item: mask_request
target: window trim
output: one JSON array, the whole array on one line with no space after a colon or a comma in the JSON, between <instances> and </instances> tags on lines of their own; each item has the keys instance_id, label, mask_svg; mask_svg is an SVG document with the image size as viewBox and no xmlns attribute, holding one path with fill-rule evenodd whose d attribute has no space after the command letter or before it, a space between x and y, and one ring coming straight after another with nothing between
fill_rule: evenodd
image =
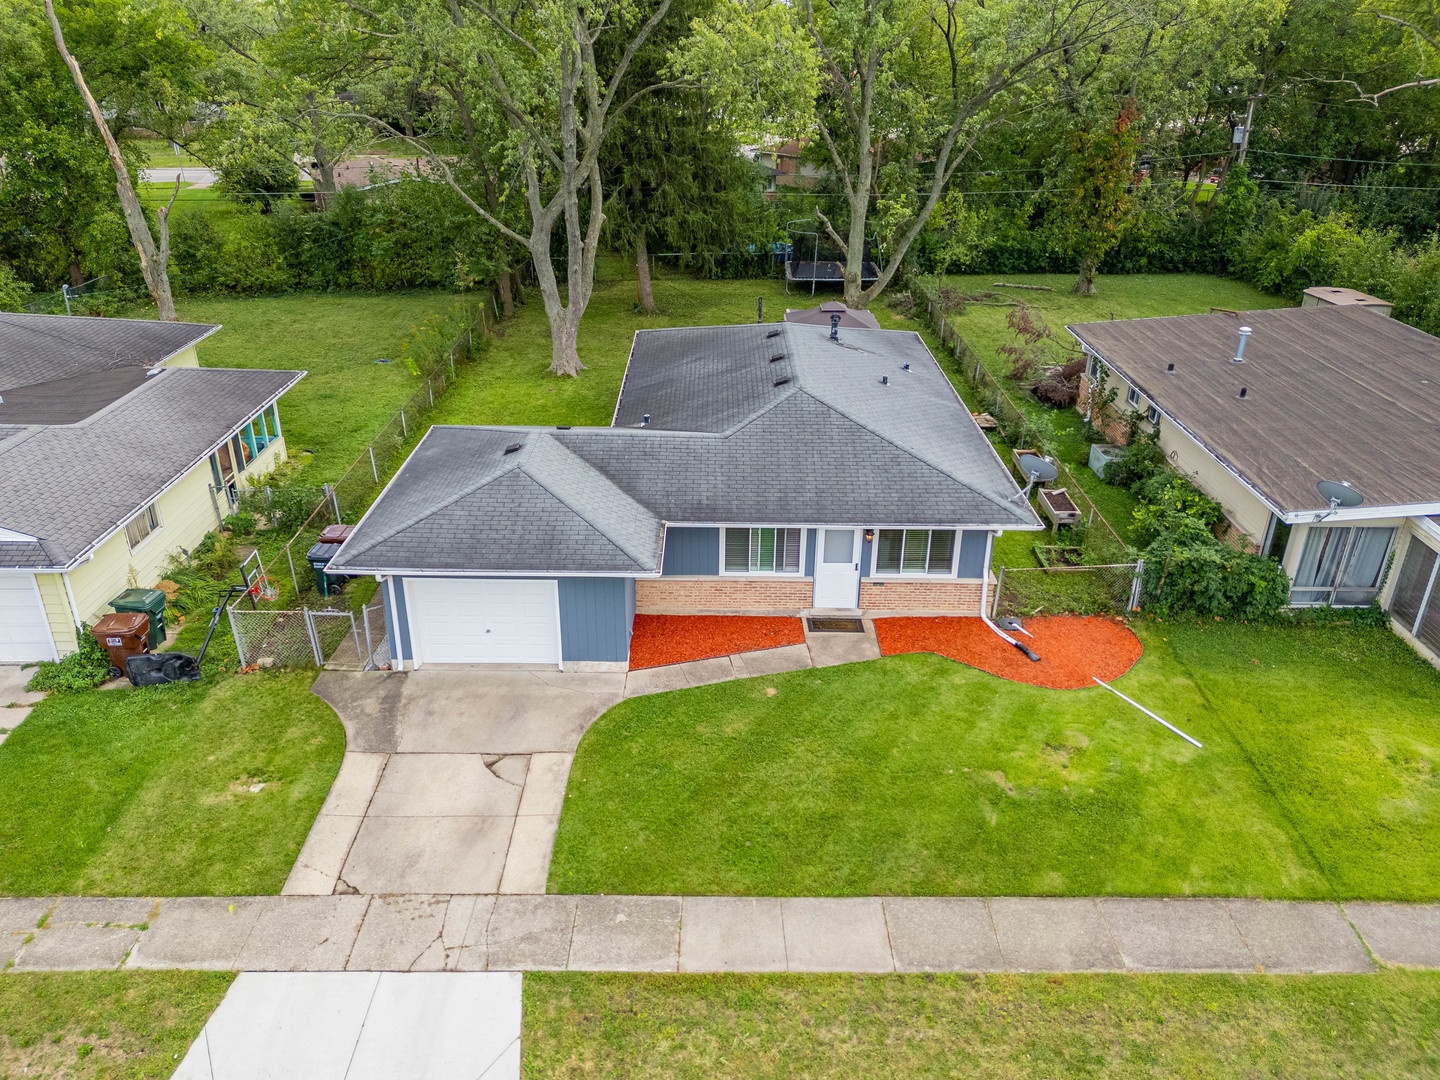
<instances>
[{"instance_id":1,"label":"window trim","mask_svg":"<svg viewBox=\"0 0 1440 1080\"><path fill-rule=\"evenodd\" d=\"M137 513L128 518L122 527L130 551L135 552L144 547L160 530L164 524L156 501L150 503ZM147 519L147 533L136 543L131 541L129 530L131 525L143 518Z\"/></svg>"},{"instance_id":2,"label":"window trim","mask_svg":"<svg viewBox=\"0 0 1440 1080\"><path fill-rule=\"evenodd\" d=\"M760 576L769 577L777 577L789 580L810 580L805 571L809 538L809 528L802 526L766 523L750 525L719 525L720 535L718 559L720 577L743 578ZM797 571L775 570L751 570L735 571L726 569L726 535L729 529L743 529L747 531L758 529L795 530L799 531L799 559Z\"/></svg>"},{"instance_id":3,"label":"window trim","mask_svg":"<svg viewBox=\"0 0 1440 1080\"><path fill-rule=\"evenodd\" d=\"M1132 385L1127 392L1127 404L1136 410L1140 407L1141 396L1138 388Z\"/></svg>"},{"instance_id":4,"label":"window trim","mask_svg":"<svg viewBox=\"0 0 1440 1080\"><path fill-rule=\"evenodd\" d=\"M1146 421L1158 428L1160 424L1162 414L1158 407L1153 403L1149 403L1146 412Z\"/></svg>"},{"instance_id":5,"label":"window trim","mask_svg":"<svg viewBox=\"0 0 1440 1080\"><path fill-rule=\"evenodd\" d=\"M929 581L942 580L946 578L958 579L958 563L964 535L967 530L958 526L950 527L936 527L922 528L890 527L883 529L877 528L875 540L871 545L871 552L869 576L876 579L891 580ZM944 573L921 573L901 571L883 571L878 568L879 536L880 531L922 532L932 533L936 531L952 532L954 536L953 548L948 570ZM904 540L902 535L902 568ZM927 564L929 547L927 542Z\"/></svg>"}]
</instances>

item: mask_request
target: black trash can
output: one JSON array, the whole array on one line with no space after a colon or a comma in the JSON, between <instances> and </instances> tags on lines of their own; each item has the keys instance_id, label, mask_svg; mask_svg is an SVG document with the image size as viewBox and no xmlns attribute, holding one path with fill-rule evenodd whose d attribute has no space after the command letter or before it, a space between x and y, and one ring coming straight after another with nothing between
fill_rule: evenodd
<instances>
[{"instance_id":1,"label":"black trash can","mask_svg":"<svg viewBox=\"0 0 1440 1080\"><path fill-rule=\"evenodd\" d=\"M128 589L108 603L116 613L143 613L149 616L149 630L148 649L152 652L157 652L164 643L166 634L165 621L166 596L164 592L154 589L137 589Z\"/></svg>"},{"instance_id":2,"label":"black trash can","mask_svg":"<svg viewBox=\"0 0 1440 1080\"><path fill-rule=\"evenodd\" d=\"M345 579L343 576L331 576L326 573L327 565L341 547L341 543L316 543L307 553L306 558L312 568L316 589L321 597L328 597L332 588L338 590Z\"/></svg>"}]
</instances>

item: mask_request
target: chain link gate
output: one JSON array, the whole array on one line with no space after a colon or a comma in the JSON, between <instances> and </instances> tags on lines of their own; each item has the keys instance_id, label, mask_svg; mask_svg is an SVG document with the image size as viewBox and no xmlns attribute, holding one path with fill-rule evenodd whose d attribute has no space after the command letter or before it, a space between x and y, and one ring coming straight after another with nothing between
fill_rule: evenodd
<instances>
[{"instance_id":1,"label":"chain link gate","mask_svg":"<svg viewBox=\"0 0 1440 1080\"><path fill-rule=\"evenodd\" d=\"M366 653L360 628L354 615L347 611L302 609L294 610L244 610L243 599L227 609L241 666L323 667L330 658L347 650L355 668L360 670Z\"/></svg>"},{"instance_id":2,"label":"chain link gate","mask_svg":"<svg viewBox=\"0 0 1440 1080\"><path fill-rule=\"evenodd\" d=\"M1138 608L1144 560L1095 566L999 568L995 590L992 616L1028 616L1070 614L1087 615L1124 615Z\"/></svg>"}]
</instances>

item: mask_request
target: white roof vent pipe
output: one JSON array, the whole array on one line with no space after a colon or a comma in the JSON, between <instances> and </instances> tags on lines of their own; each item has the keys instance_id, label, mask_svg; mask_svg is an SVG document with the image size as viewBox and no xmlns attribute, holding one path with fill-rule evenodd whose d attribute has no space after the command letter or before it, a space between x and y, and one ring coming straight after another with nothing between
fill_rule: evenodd
<instances>
[{"instance_id":1,"label":"white roof vent pipe","mask_svg":"<svg viewBox=\"0 0 1440 1080\"><path fill-rule=\"evenodd\" d=\"M1251 327L1242 325L1239 329L1239 339L1236 353L1232 362L1237 363L1243 363L1246 345L1249 337L1253 332Z\"/></svg>"}]
</instances>

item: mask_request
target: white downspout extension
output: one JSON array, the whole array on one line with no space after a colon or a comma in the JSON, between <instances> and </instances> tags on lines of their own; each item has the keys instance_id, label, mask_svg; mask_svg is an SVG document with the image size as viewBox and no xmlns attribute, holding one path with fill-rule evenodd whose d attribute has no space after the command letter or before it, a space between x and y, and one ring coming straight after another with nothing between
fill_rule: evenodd
<instances>
[{"instance_id":1,"label":"white downspout extension","mask_svg":"<svg viewBox=\"0 0 1440 1080\"><path fill-rule=\"evenodd\" d=\"M987 611L988 580L990 573L994 533L987 531L985 562L982 573L981 607L980 618L989 629L1009 644L1027 654L1031 659L1039 660L1037 656L1014 638L1007 634L992 622Z\"/></svg>"}]
</instances>

